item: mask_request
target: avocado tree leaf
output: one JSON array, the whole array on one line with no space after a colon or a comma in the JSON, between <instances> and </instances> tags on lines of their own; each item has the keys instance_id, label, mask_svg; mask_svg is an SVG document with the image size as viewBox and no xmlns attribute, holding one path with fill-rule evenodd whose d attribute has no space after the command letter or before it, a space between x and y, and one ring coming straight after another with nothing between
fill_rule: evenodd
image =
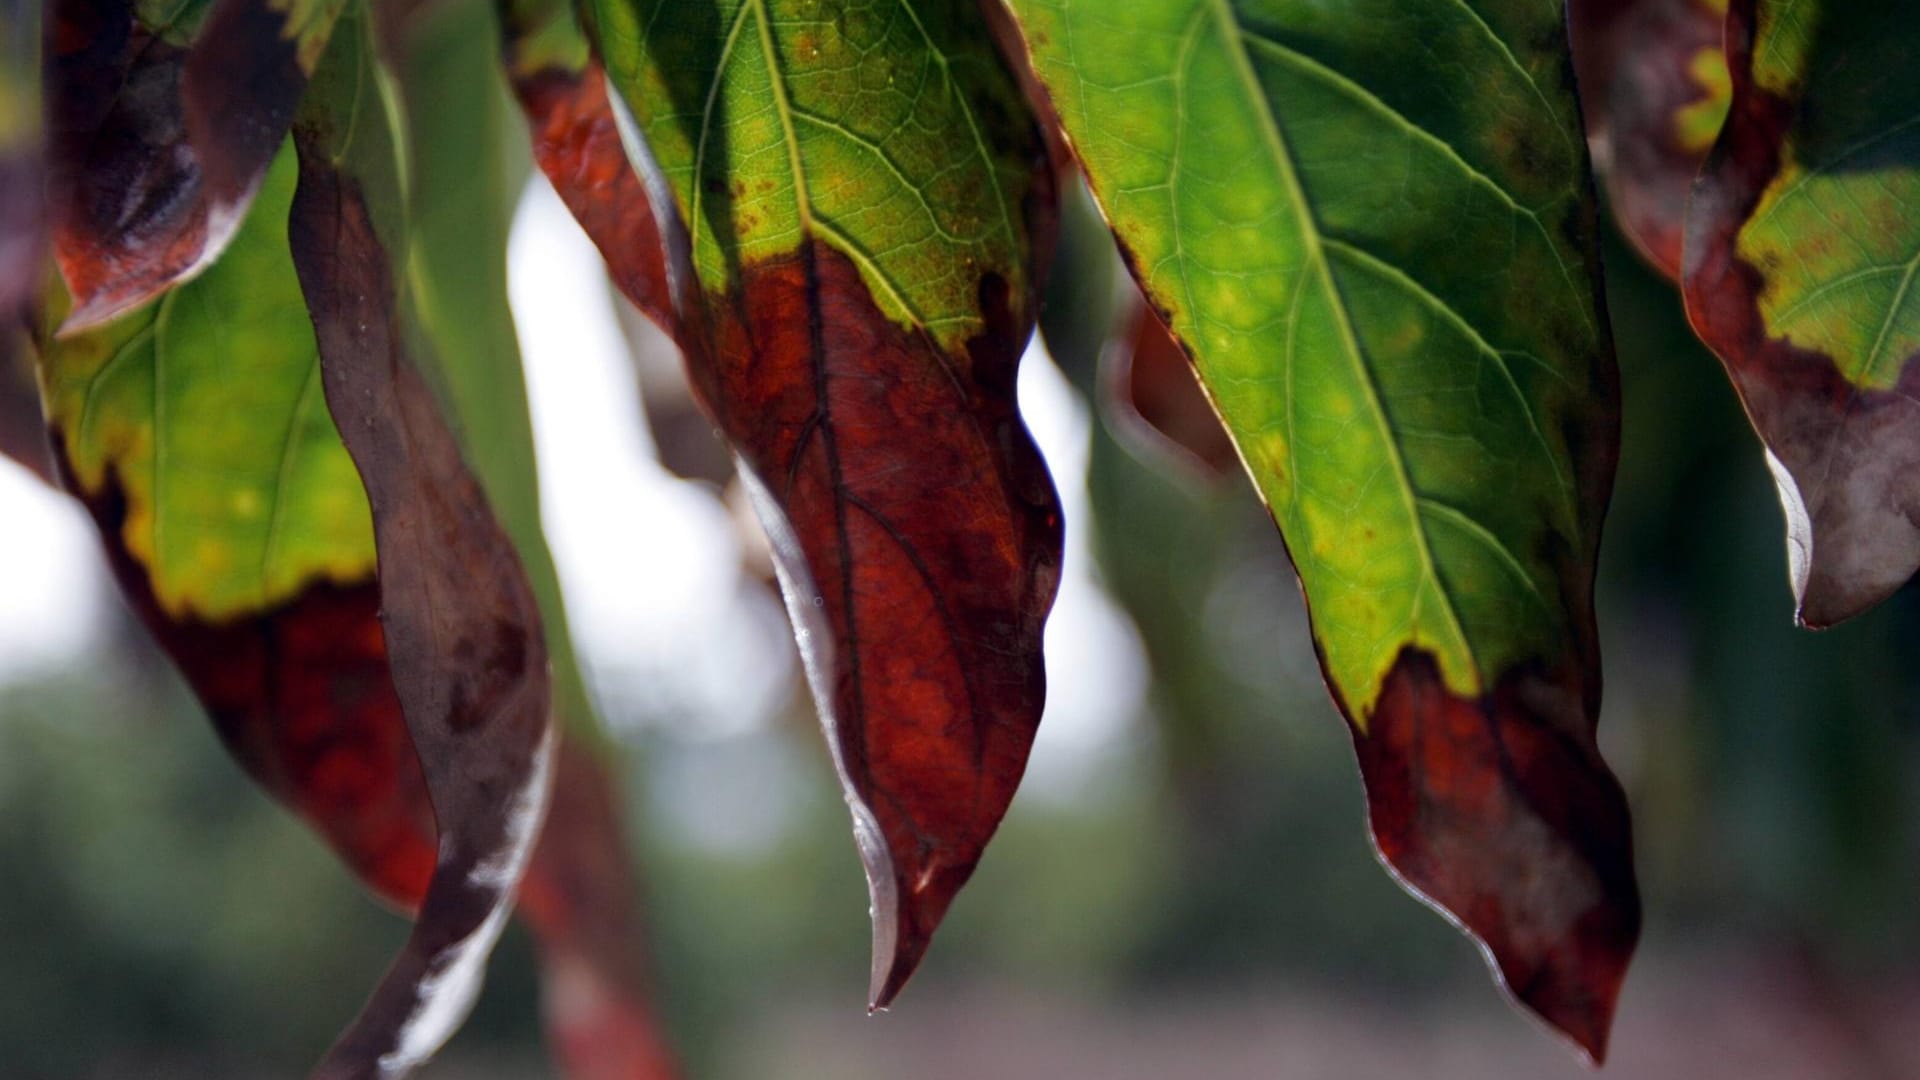
<instances>
[{"instance_id":1,"label":"avocado tree leaf","mask_svg":"<svg viewBox=\"0 0 1920 1080\"><path fill-rule=\"evenodd\" d=\"M499 0L503 66L529 124L535 161L605 259L616 287L644 314L671 336L680 332L668 268L668 251L644 176L633 167L625 149L604 74L575 15L572 0Z\"/></svg>"},{"instance_id":2,"label":"avocado tree leaf","mask_svg":"<svg viewBox=\"0 0 1920 1080\"><path fill-rule=\"evenodd\" d=\"M289 245L315 333L325 400L364 486L371 509L389 665L439 826L438 858L411 936L371 998L316 1071L322 1077L403 1076L433 1054L465 1017L524 870L546 807L551 770L553 696L539 607L511 538L496 516L415 356L431 357L431 342L411 330L406 313L407 221L392 88L375 61L368 19L358 3L344 16L292 128L300 169L289 221Z\"/></svg>"},{"instance_id":3,"label":"avocado tree leaf","mask_svg":"<svg viewBox=\"0 0 1920 1080\"><path fill-rule=\"evenodd\" d=\"M287 246L286 221L295 183L294 155L284 151L268 171L255 205L225 253L202 274L119 319L62 338L50 335L62 312L49 312L38 353L48 419L62 475L99 524L111 565L130 603L194 688L227 748L261 785L311 823L363 881L397 905L416 904L433 866L433 816L387 672L369 511L358 477L327 412L319 384L316 348Z\"/></svg>"},{"instance_id":4,"label":"avocado tree leaf","mask_svg":"<svg viewBox=\"0 0 1920 1080\"><path fill-rule=\"evenodd\" d=\"M1595 163L1606 187L1614 218L1642 256L1668 278L1679 280L1688 195L1726 117L1732 88L1722 42L1727 0L1575 0L1573 42L1582 72L1581 91ZM1581 18L1582 9L1606 11Z\"/></svg>"},{"instance_id":5,"label":"avocado tree leaf","mask_svg":"<svg viewBox=\"0 0 1920 1080\"><path fill-rule=\"evenodd\" d=\"M40 354L51 425L69 487L94 514L122 592L208 709L223 742L260 786L307 821L365 883L391 904L410 911L419 907L435 862L436 825L421 771L388 670L367 498L320 396L315 343L287 245L286 221L296 179L293 154L284 151L268 175L253 209L226 253L200 277L102 327L46 342ZM589 729L562 747L555 766L558 797L528 871L521 908L539 937L554 1042L573 1076L593 1077L592 1062L665 1060L643 1002L633 899L612 781ZM611 1009L603 992L607 986L625 987L624 1008ZM41 410L36 395L27 398L36 434ZM670 1075L633 1066L625 1077Z\"/></svg>"},{"instance_id":6,"label":"avocado tree leaf","mask_svg":"<svg viewBox=\"0 0 1920 1080\"><path fill-rule=\"evenodd\" d=\"M182 0L168 5L121 0L50 0L46 81L53 250L72 297L65 330L81 331L126 312L209 265L229 242L276 152L344 0Z\"/></svg>"},{"instance_id":7,"label":"avocado tree leaf","mask_svg":"<svg viewBox=\"0 0 1920 1080\"><path fill-rule=\"evenodd\" d=\"M1920 341L1920 222L1910 210L1920 196L1920 84L1908 76L1920 53L1920 29L1906 6L1884 0L1796 4L1737 0L1730 7L1726 41L1733 85L1731 114L1691 196L1683 287L1693 328L1722 360L1767 451L1785 513L1790 574L1801 624L1823 628L1858 614L1896 590L1920 565Z\"/></svg>"},{"instance_id":8,"label":"avocado tree leaf","mask_svg":"<svg viewBox=\"0 0 1920 1080\"><path fill-rule=\"evenodd\" d=\"M1045 698L1040 633L1058 581L1062 520L1053 486L1015 408L1015 367L1033 327L1035 276L1051 240L1054 196L1043 145L1014 80L984 34L971 0L885 0L824 6L799 0L601 0L588 6L597 49L667 186L684 241L669 237L669 259L690 265L689 297L675 311L693 383L741 460L743 479L756 492L867 872L874 924L873 1007L887 1006L913 971L952 899L973 871L1022 774Z\"/></svg>"},{"instance_id":9,"label":"avocado tree leaf","mask_svg":"<svg viewBox=\"0 0 1920 1080\"><path fill-rule=\"evenodd\" d=\"M1617 449L1617 380L1597 275L1594 212L1560 6L1514 0L1146 0L1118 9L1092 0L1012 0L1036 69L1143 289L1192 358L1289 547L1309 602L1321 667L1354 736L1381 856L1402 882L1478 937L1511 993L1599 1060L1640 921L1625 800L1594 742L1600 684L1591 595L1598 539Z\"/></svg>"},{"instance_id":10,"label":"avocado tree leaf","mask_svg":"<svg viewBox=\"0 0 1920 1080\"><path fill-rule=\"evenodd\" d=\"M557 578L543 532L531 425L515 327L508 304L505 255L512 212L527 175L526 157L512 118L498 56L502 35L493 4L485 0L442 0L388 26L388 53L395 56L409 135L410 274L415 312L432 341L448 415L497 515L515 543L543 616L560 738L553 804L521 892L521 911L537 932L549 1040L568 1077L648 1080L676 1073L648 1004L642 929L621 818L616 749L607 738L580 676Z\"/></svg>"}]
</instances>

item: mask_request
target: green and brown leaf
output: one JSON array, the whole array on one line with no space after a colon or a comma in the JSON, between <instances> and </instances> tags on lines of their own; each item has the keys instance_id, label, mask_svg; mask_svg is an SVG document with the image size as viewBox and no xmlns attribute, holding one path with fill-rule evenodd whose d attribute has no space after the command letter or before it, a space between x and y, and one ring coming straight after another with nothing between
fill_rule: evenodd
<instances>
[{"instance_id":1,"label":"green and brown leaf","mask_svg":"<svg viewBox=\"0 0 1920 1080\"><path fill-rule=\"evenodd\" d=\"M1594 744L1600 678L1591 597L1596 550L1618 442L1615 369L1599 291L1593 203L1559 6L1495 0L1365 0L1333 6L1289 0L1151 0L1124 7L1084 0L1012 0L1036 70L1142 285L1191 356L1288 544L1309 600L1322 668L1354 734L1381 854L1409 888L1451 914L1484 942L1511 992L1599 1059L1639 921L1625 799Z\"/></svg>"},{"instance_id":2,"label":"green and brown leaf","mask_svg":"<svg viewBox=\"0 0 1920 1080\"><path fill-rule=\"evenodd\" d=\"M1920 222L1910 210L1920 198L1920 84L1909 76L1920 53L1920 27L1905 6L1885 0L1813 3L1734 0L1726 30L1734 96L1728 124L1703 171L1689 212L1684 289L1692 325L1724 363L1768 452L1786 516L1789 561L1800 623L1821 628L1857 615L1894 591L1920 566L1920 381L1920 289Z\"/></svg>"},{"instance_id":3,"label":"green and brown leaf","mask_svg":"<svg viewBox=\"0 0 1920 1080\"><path fill-rule=\"evenodd\" d=\"M1670 279L1680 278L1687 201L1695 179L1725 120L1732 88L1722 43L1727 0L1574 0L1574 43L1581 70L1581 94L1597 169L1605 182L1615 220L1642 255Z\"/></svg>"},{"instance_id":4,"label":"green and brown leaf","mask_svg":"<svg viewBox=\"0 0 1920 1080\"><path fill-rule=\"evenodd\" d=\"M817 701L848 799L872 897L875 935L871 1003L886 1006L913 971L950 902L973 871L1023 772L1045 695L1040 633L1057 584L1061 525L1058 498L1014 407L1015 368L1035 319L1035 273L1051 240L1053 192L1043 145L1013 81L965 0L880 0L823 5L793 0L602 0L590 6L595 43L670 190L683 236L693 295L673 312L695 384L756 486Z\"/></svg>"},{"instance_id":5,"label":"green and brown leaf","mask_svg":"<svg viewBox=\"0 0 1920 1080\"><path fill-rule=\"evenodd\" d=\"M287 150L268 172L256 209L209 270L134 312L91 331L53 338L60 311L48 313L41 359L52 424L68 480L94 511L127 596L198 692L228 747L264 788L304 816L372 888L405 909L420 907L437 860L434 811L389 669L368 499L325 405L315 338L292 259L286 222L294 199L295 157ZM538 518L512 324L462 320L491 351L440 335L460 356L436 370L451 387L462 426L487 431L488 458L542 602L554 604L552 643L569 737L554 768L565 791L532 858L522 909L540 935L554 1041L574 1076L665 1077L673 1072L646 1008L631 882L603 747L573 664ZM445 151L499 141L502 113L495 107L412 111L415 153L415 191L446 199L445 218L421 213L410 283L431 295L443 326L455 310L504 309L505 179L449 169ZM471 1L412 41L404 74L428 98L451 73L491 83L494 30L485 7ZM475 205L461 196L478 193L498 205Z\"/></svg>"}]
</instances>

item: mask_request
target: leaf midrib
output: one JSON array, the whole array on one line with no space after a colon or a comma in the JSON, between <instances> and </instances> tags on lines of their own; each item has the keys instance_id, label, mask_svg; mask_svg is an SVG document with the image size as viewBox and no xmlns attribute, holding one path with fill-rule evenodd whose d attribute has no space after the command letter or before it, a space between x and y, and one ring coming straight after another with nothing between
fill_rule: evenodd
<instances>
[{"instance_id":1,"label":"leaf midrib","mask_svg":"<svg viewBox=\"0 0 1920 1080\"><path fill-rule=\"evenodd\" d=\"M1214 16L1221 41L1245 93L1258 114L1260 130L1284 190L1301 223L1306 258L1327 294L1345 353L1353 363L1392 466L1425 583L1433 587L1457 647L1470 659L1473 669L1468 673L1477 693L1480 676L1478 661L1436 565L1409 473L1326 254L1312 205L1299 179L1287 142L1246 50L1243 28L1227 0L1205 0ZM1421 590L1415 590L1409 623L1418 621Z\"/></svg>"}]
</instances>

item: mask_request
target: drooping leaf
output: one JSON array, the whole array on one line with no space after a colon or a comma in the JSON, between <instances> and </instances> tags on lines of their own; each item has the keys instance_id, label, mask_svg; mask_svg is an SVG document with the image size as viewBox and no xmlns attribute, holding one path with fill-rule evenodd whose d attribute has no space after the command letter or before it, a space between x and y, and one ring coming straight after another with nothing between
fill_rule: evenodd
<instances>
[{"instance_id":1,"label":"drooping leaf","mask_svg":"<svg viewBox=\"0 0 1920 1080\"><path fill-rule=\"evenodd\" d=\"M184 0L170 5L121 0L50 0L46 75L53 249L73 299L65 331L82 331L128 311L209 266L230 240L273 159L344 0Z\"/></svg>"},{"instance_id":2,"label":"drooping leaf","mask_svg":"<svg viewBox=\"0 0 1920 1080\"><path fill-rule=\"evenodd\" d=\"M629 161L602 69L576 19L570 0L499 0L504 35L503 62L531 129L532 145L539 166L606 261L611 282L631 306L620 308L621 324L632 350L643 407L661 465L677 475L723 486L733 475L733 459L693 394L679 357L649 351L651 334L632 313L636 312L671 337L684 337L668 267L669 252L645 178Z\"/></svg>"},{"instance_id":3,"label":"drooping leaf","mask_svg":"<svg viewBox=\"0 0 1920 1080\"><path fill-rule=\"evenodd\" d=\"M1687 200L1694 180L1725 120L1731 88L1722 41L1727 0L1575 0L1573 45L1580 56L1588 132L1599 173L1605 181L1615 218L1643 256L1669 278L1679 279ZM1581 11L1604 10L1582 19Z\"/></svg>"},{"instance_id":4,"label":"drooping leaf","mask_svg":"<svg viewBox=\"0 0 1920 1080\"><path fill-rule=\"evenodd\" d=\"M644 314L672 336L680 332L660 223L642 175L633 167L624 149L604 73L576 19L571 0L499 0L503 35L503 62L516 97L529 121L535 160L606 260L616 286Z\"/></svg>"},{"instance_id":5,"label":"drooping leaf","mask_svg":"<svg viewBox=\"0 0 1920 1080\"><path fill-rule=\"evenodd\" d=\"M532 850L546 804L552 765L552 692L540 611L512 540L493 512L414 356L431 354L423 335L410 334L405 315L406 209L394 131L392 89L375 63L367 20L355 4L330 46L293 127L300 174L289 219L289 245L314 328L326 401L364 486L371 508L390 670L439 825L438 857L412 935L366 1006L322 1062L317 1077L405 1076L434 1053L465 1017Z\"/></svg>"},{"instance_id":6,"label":"drooping leaf","mask_svg":"<svg viewBox=\"0 0 1920 1080\"><path fill-rule=\"evenodd\" d=\"M501 30L488 0L445 0L390 28L389 51L397 54L411 149L409 208L415 310L433 342L448 405L464 449L521 557L542 612L562 744L557 760L554 803L522 891L522 910L538 932L549 1040L567 1074L577 1080L656 1080L676 1074L647 1003L642 934L612 768L618 763L580 678L556 575L543 533L531 429L515 329L508 305L505 261L508 225L526 175L524 149L513 167L491 167L520 147L498 59Z\"/></svg>"},{"instance_id":7,"label":"drooping leaf","mask_svg":"<svg viewBox=\"0 0 1920 1080\"><path fill-rule=\"evenodd\" d=\"M1726 41L1733 85L1731 114L1691 198L1683 285L1690 319L1703 340L1721 357L1767 450L1785 513L1791 578L1801 624L1823 628L1858 614L1896 590L1920 564L1920 367L1919 220L1911 209L1920 198L1920 84L1910 76L1920 52L1920 27L1908 6L1882 0L1793 4L1735 0L1729 13Z\"/></svg>"},{"instance_id":8,"label":"drooping leaf","mask_svg":"<svg viewBox=\"0 0 1920 1080\"><path fill-rule=\"evenodd\" d=\"M1037 71L1141 283L1195 363L1286 540L1308 596L1323 672L1354 733L1380 852L1395 874L1481 939L1511 993L1599 1059L1639 921L1625 799L1594 744L1600 678L1590 590L1618 437L1615 371L1599 295L1593 209L1559 5L1500 0L1363 0L1331 6L1299 0L1145 0L1116 9L1093 0L1012 0Z\"/></svg>"},{"instance_id":9,"label":"drooping leaf","mask_svg":"<svg viewBox=\"0 0 1920 1080\"><path fill-rule=\"evenodd\" d=\"M227 252L206 273L145 308L94 330L49 342L41 355L52 421L68 481L100 523L110 562L130 602L201 698L227 747L264 789L304 817L367 885L400 908L417 909L434 866L436 833L431 806L388 670L366 497L320 397L315 344L287 247L286 221L294 180L293 156L286 153L269 174L255 207ZM644 1007L631 890L610 777L587 730L561 749L555 768L559 796L528 871L522 909L539 935L553 1035L573 1077L592 1077L601 1062L627 1065L626 1078L668 1075L633 1063L665 1060ZM156 560L154 537L162 533L197 556Z\"/></svg>"},{"instance_id":10,"label":"drooping leaf","mask_svg":"<svg viewBox=\"0 0 1920 1080\"><path fill-rule=\"evenodd\" d=\"M40 359L49 420L63 475L99 523L112 567L133 607L195 688L227 747L264 788L305 817L364 881L396 904L415 905L433 866L433 821L414 754L392 692L378 610L374 546L365 494L322 400L314 339L287 247L286 216L293 197L295 162L284 152L270 169L253 209L226 252L205 273L118 320L61 339L44 338Z\"/></svg>"},{"instance_id":11,"label":"drooping leaf","mask_svg":"<svg viewBox=\"0 0 1920 1080\"><path fill-rule=\"evenodd\" d=\"M694 278L675 316L694 382L757 490L817 702L850 806L874 905L873 1006L885 1007L915 968L949 903L972 872L1023 771L1045 694L1040 632L1058 580L1061 517L1051 483L1014 407L1014 371L1034 320L1034 272L1050 241L1053 193L1040 136L968 0L900 0L822 5L798 0L604 0L590 6L598 51L670 189Z\"/></svg>"}]
</instances>

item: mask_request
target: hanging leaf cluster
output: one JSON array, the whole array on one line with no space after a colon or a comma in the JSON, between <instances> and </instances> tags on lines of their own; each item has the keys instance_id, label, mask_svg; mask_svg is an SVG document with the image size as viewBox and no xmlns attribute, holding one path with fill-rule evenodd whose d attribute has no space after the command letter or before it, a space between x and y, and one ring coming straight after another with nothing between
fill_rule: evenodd
<instances>
[{"instance_id":1,"label":"hanging leaf cluster","mask_svg":"<svg viewBox=\"0 0 1920 1080\"><path fill-rule=\"evenodd\" d=\"M238 764L320 833L369 888L415 916L412 935L314 1076L405 1076L460 1026L506 918L517 910L539 937L554 1048L571 1076L671 1077L675 1068L651 1020L612 751L583 687L540 523L530 426L505 277L506 229L525 145L635 308L669 335L763 522L873 901L872 1008L899 995L1014 798L1046 701L1042 633L1062 569L1062 505L1016 405L1016 378L1049 281L1087 268L1053 255L1061 192L1090 190L1139 291L1104 335L1122 364L1102 400L1120 428L1165 432L1160 454L1197 480L1245 471L1297 569L1325 682L1352 736L1379 855L1402 884L1478 940L1509 993L1598 1062L1641 923L1626 797L1596 745L1602 686L1593 581L1619 444L1619 382L1599 266L1599 189L1640 253L1677 283L1695 329L1724 362L1778 477L1799 621L1824 627L1872 607L1920 567L1920 255L1919 19L1880 0L1286 0L8 0L0 110L0 446L84 502L129 604L185 676Z\"/></svg>"}]
</instances>

